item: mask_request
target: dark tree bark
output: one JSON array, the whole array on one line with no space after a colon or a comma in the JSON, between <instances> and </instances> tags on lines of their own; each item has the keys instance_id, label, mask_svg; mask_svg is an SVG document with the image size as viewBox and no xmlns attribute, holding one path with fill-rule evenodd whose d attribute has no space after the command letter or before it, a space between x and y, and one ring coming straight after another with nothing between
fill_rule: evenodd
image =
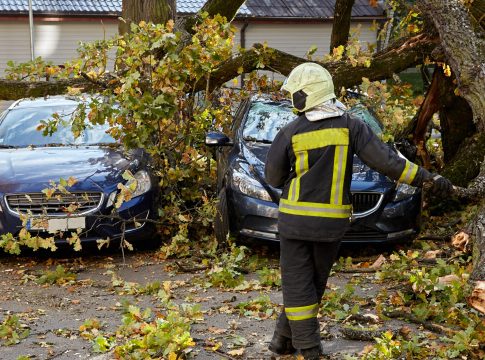
<instances>
[{"instance_id":1,"label":"dark tree bark","mask_svg":"<svg viewBox=\"0 0 485 360\"><path fill-rule=\"evenodd\" d=\"M356 0L336 0L335 5L333 26L332 30L330 46L330 53L335 48L341 45L346 46L349 36L352 8Z\"/></svg>"},{"instance_id":2,"label":"dark tree bark","mask_svg":"<svg viewBox=\"0 0 485 360\"><path fill-rule=\"evenodd\" d=\"M147 22L160 23L164 24L170 19L175 19L176 11L176 0L122 0L122 18L127 22L121 21L119 23L119 32L122 34L129 31L131 22L138 23L143 20Z\"/></svg>"},{"instance_id":3,"label":"dark tree bark","mask_svg":"<svg viewBox=\"0 0 485 360\"><path fill-rule=\"evenodd\" d=\"M480 131L485 131L485 97L483 93L485 86L485 42L483 34L477 34L470 13L461 0L418 0L417 5L427 19L439 33L442 51L456 78L459 95L465 99L472 109L475 122Z\"/></svg>"},{"instance_id":4,"label":"dark tree bark","mask_svg":"<svg viewBox=\"0 0 485 360\"><path fill-rule=\"evenodd\" d=\"M208 0L201 9L198 13L192 16L181 17L177 20L176 25L177 29L182 32L182 38L184 42L189 40L190 36L193 32L193 27L201 20L200 13L206 12L210 16L214 16L218 14L224 17L229 21L232 21L237 13L240 7L244 4L245 0L233 0L229 1L225 0Z\"/></svg>"},{"instance_id":5,"label":"dark tree bark","mask_svg":"<svg viewBox=\"0 0 485 360\"><path fill-rule=\"evenodd\" d=\"M444 76L439 70L439 84L440 94L439 98L440 102L439 113L442 137L442 142L444 154L444 159L445 163L449 163L454 158L463 142L467 138L473 135L476 131L476 127L473 121L473 113L469 105L465 99L456 95L454 91L455 87L453 78Z\"/></svg>"},{"instance_id":6,"label":"dark tree bark","mask_svg":"<svg viewBox=\"0 0 485 360\"><path fill-rule=\"evenodd\" d=\"M406 137L410 134L412 134L412 140L417 149L417 155L420 159L423 166L430 168L430 161L429 154L426 147L426 134L428 127L428 125L433 116L439 109L440 79L440 69L435 69L433 77L425 98L418 112L414 118L408 130L404 132L404 137Z\"/></svg>"},{"instance_id":7,"label":"dark tree bark","mask_svg":"<svg viewBox=\"0 0 485 360\"><path fill-rule=\"evenodd\" d=\"M470 228L473 239L472 249L473 265L473 270L469 280L477 281L481 281L485 280L485 206L482 206L480 212L472 222Z\"/></svg>"},{"instance_id":8,"label":"dark tree bark","mask_svg":"<svg viewBox=\"0 0 485 360\"><path fill-rule=\"evenodd\" d=\"M465 232L472 236L472 244L473 270L470 276L470 280L475 281L481 281L485 280L485 205L482 199L480 209L475 217L468 225ZM477 193L477 198L483 199L485 192L485 161L482 157L482 164L479 175L474 179L469 188L469 191L473 191Z\"/></svg>"},{"instance_id":9,"label":"dark tree bark","mask_svg":"<svg viewBox=\"0 0 485 360\"><path fill-rule=\"evenodd\" d=\"M412 140L417 149L417 154L425 167L429 168L431 164L428 152L426 148L426 137L428 130L430 121L435 113L439 113L443 147L445 158L445 163L450 162L453 157L457 154L458 150L465 139L473 135L476 131L476 127L473 121L473 115L470 107L464 99L456 95L455 91L454 78L445 76L441 68L437 66L434 71L431 83L426 94L426 96L418 112L407 130L402 134L405 138L412 134ZM476 175L479 171L472 171ZM469 181L473 178L467 178L466 181Z\"/></svg>"},{"instance_id":10,"label":"dark tree bark","mask_svg":"<svg viewBox=\"0 0 485 360\"><path fill-rule=\"evenodd\" d=\"M344 60L336 62L321 63L332 75L336 91L343 87L345 88L361 84L363 76L372 80L380 80L392 77L392 75L422 62L426 54L430 54L437 44L437 39L432 39L423 34L406 38L392 44L387 48L375 54L372 58L370 67L362 66L354 66L349 62ZM217 87L234 78L239 68L243 68L244 72L249 72L256 69L262 45L256 44L253 48L221 65L219 69L211 74L211 88ZM308 60L294 56L276 49L269 49L265 55L266 61L266 69L278 72L284 75L288 75L294 67Z\"/></svg>"},{"instance_id":11,"label":"dark tree bark","mask_svg":"<svg viewBox=\"0 0 485 360\"><path fill-rule=\"evenodd\" d=\"M464 140L456 154L445 166L442 172L442 175L451 180L453 184L464 187L468 186L471 180L478 176L483 159L485 155L485 133L481 132L477 132L476 134Z\"/></svg>"},{"instance_id":12,"label":"dark tree bark","mask_svg":"<svg viewBox=\"0 0 485 360\"><path fill-rule=\"evenodd\" d=\"M0 79L0 100L15 100L28 97L41 97L49 95L55 95L67 93L69 87L81 88L85 91L89 91L98 88L97 84L88 81L84 79L58 80L50 82L46 81L29 82L23 81L16 81Z\"/></svg>"}]
</instances>

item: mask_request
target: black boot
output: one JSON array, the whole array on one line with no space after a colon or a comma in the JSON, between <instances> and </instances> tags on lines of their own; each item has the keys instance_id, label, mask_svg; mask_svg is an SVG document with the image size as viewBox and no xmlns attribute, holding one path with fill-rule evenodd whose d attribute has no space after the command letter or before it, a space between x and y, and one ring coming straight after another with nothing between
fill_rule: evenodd
<instances>
[{"instance_id":1,"label":"black boot","mask_svg":"<svg viewBox=\"0 0 485 360\"><path fill-rule=\"evenodd\" d=\"M306 360L319 360L321 355L323 354L323 348L321 343L319 346L316 346L311 348L298 350L297 354L301 355Z\"/></svg>"},{"instance_id":2,"label":"black boot","mask_svg":"<svg viewBox=\"0 0 485 360\"><path fill-rule=\"evenodd\" d=\"M292 345L291 339L287 337L279 335L275 333L268 347L270 351L279 355L286 355L293 354L296 350Z\"/></svg>"}]
</instances>

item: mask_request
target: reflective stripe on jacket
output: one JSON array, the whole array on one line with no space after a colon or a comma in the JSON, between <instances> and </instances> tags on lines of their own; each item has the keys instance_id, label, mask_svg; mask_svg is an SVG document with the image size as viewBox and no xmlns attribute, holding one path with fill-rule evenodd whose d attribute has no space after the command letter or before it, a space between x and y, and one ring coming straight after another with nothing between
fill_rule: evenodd
<instances>
[{"instance_id":1,"label":"reflective stripe on jacket","mask_svg":"<svg viewBox=\"0 0 485 360\"><path fill-rule=\"evenodd\" d=\"M318 121L310 121L303 115L280 130L270 148L266 161L265 174L267 182L275 187L283 188L279 209L279 218L278 225L281 236L291 239L322 241L334 241L340 239L348 228L351 211L351 201L350 188L354 152L370 167L396 180L421 187L423 181L431 177L429 172L399 156L395 151L381 141L365 123L347 114L342 116Z\"/></svg>"}]
</instances>

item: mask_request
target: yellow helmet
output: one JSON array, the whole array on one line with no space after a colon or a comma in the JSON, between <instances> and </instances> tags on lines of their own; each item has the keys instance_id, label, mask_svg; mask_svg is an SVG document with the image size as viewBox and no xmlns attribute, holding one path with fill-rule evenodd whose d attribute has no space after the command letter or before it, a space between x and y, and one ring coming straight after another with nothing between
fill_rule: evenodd
<instances>
[{"instance_id":1,"label":"yellow helmet","mask_svg":"<svg viewBox=\"0 0 485 360\"><path fill-rule=\"evenodd\" d=\"M288 91L291 95L293 105L299 112L304 112L329 100L335 98L334 87L331 75L325 68L318 64L309 62L299 65L293 69L285 81L282 87L282 90Z\"/></svg>"}]
</instances>

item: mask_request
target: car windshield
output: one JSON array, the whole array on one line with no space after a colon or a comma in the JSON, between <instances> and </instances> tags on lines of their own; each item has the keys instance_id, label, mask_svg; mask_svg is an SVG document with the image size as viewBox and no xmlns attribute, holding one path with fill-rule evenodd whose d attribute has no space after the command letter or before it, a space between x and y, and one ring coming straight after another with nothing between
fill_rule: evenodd
<instances>
[{"instance_id":1,"label":"car windshield","mask_svg":"<svg viewBox=\"0 0 485 360\"><path fill-rule=\"evenodd\" d=\"M0 146L9 147L44 146L53 145L85 145L106 144L115 143L115 141L106 131L110 125L89 125L79 138L75 138L69 125L72 114L76 110L76 106L65 106L39 107L31 108L20 108L7 111L3 119L0 124ZM50 136L43 136L42 131L37 130L41 120L48 121L57 113L63 121L58 124L57 131Z\"/></svg>"},{"instance_id":2,"label":"car windshield","mask_svg":"<svg viewBox=\"0 0 485 360\"><path fill-rule=\"evenodd\" d=\"M249 141L272 142L279 130L287 124L296 118L289 103L281 102L268 102L258 101L252 103L246 120L244 124L243 133L244 139Z\"/></svg>"},{"instance_id":3,"label":"car windshield","mask_svg":"<svg viewBox=\"0 0 485 360\"><path fill-rule=\"evenodd\" d=\"M361 120L369 126L373 132L377 135L381 135L383 131L383 126L379 120L362 104L358 104L348 110L348 112Z\"/></svg>"},{"instance_id":4,"label":"car windshield","mask_svg":"<svg viewBox=\"0 0 485 360\"><path fill-rule=\"evenodd\" d=\"M289 102L256 101L252 103L246 120L243 127L243 138L247 141L253 141L267 143L271 143L280 129L290 122L297 118ZM378 120L370 113L368 109L361 105L357 105L347 112L359 118L367 124L379 136L382 132L382 126Z\"/></svg>"}]
</instances>

